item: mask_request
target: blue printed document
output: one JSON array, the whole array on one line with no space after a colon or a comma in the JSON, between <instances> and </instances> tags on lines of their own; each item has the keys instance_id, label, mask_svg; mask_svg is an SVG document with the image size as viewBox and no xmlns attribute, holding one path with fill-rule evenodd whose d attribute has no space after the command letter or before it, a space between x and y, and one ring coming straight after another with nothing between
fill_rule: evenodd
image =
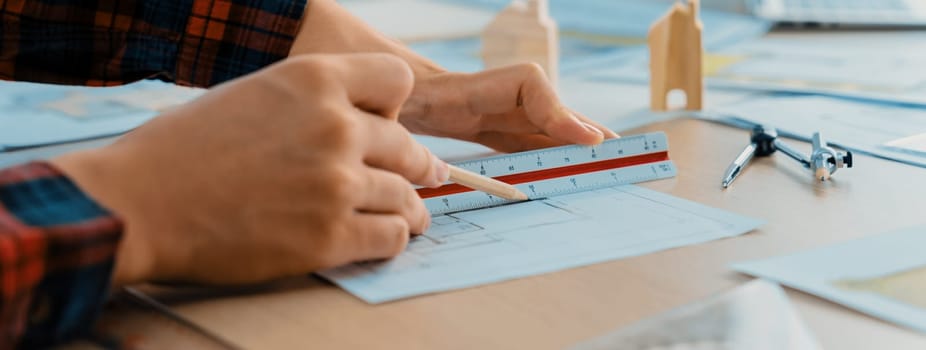
<instances>
[{"instance_id":1,"label":"blue printed document","mask_svg":"<svg viewBox=\"0 0 926 350\"><path fill-rule=\"evenodd\" d=\"M355 264L324 271L321 275L358 297L370 303L379 303L431 293L475 286L640 255L744 234L760 226L761 221L710 207L632 185L627 185L478 210L447 214L433 217L431 228L423 235L413 239L404 253L390 261Z\"/></svg>"}]
</instances>

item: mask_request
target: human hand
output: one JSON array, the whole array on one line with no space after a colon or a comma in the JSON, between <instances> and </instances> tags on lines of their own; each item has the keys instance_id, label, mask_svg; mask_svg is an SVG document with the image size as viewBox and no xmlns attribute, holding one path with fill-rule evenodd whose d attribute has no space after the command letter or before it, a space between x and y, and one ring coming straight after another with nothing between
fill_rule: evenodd
<instances>
[{"instance_id":1,"label":"human hand","mask_svg":"<svg viewBox=\"0 0 926 350\"><path fill-rule=\"evenodd\" d=\"M449 169L412 138L395 119L413 84L413 75L403 60L384 54L356 54L352 55L315 55L292 58L251 75L219 86L198 99L150 121L109 147L62 156L52 161L75 181L81 188L124 220L127 229L119 248L114 275L114 285L145 281L193 282L213 284L246 283L302 274L355 261L391 257L403 251L411 233L422 233L429 224L430 216L409 182L434 187L447 180Z\"/></svg>"},{"instance_id":2,"label":"human hand","mask_svg":"<svg viewBox=\"0 0 926 350\"><path fill-rule=\"evenodd\" d=\"M613 131L563 106L539 66L531 64L518 65L471 74L447 73L445 69L376 31L332 0L311 1L291 50L292 55L311 53L372 52L385 52L397 55L408 63L415 75L415 88L402 110L400 122L415 133L456 138L480 143L501 151L509 152L574 143L585 144L597 144L605 138L618 137Z\"/></svg>"},{"instance_id":3,"label":"human hand","mask_svg":"<svg viewBox=\"0 0 926 350\"><path fill-rule=\"evenodd\" d=\"M522 64L470 74L450 73L420 74L410 97L403 107L399 120L412 132L460 139L480 143L500 151L510 152L575 143L588 145L600 143L604 138L620 137L604 126L562 105L541 68L534 64Z\"/></svg>"}]
</instances>

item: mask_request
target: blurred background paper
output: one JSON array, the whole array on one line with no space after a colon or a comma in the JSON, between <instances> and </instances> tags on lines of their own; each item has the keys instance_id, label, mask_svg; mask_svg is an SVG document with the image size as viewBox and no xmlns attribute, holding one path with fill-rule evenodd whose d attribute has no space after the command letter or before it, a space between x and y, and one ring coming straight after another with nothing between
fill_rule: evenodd
<instances>
[{"instance_id":1,"label":"blurred background paper","mask_svg":"<svg viewBox=\"0 0 926 350\"><path fill-rule=\"evenodd\" d=\"M755 124L763 124L778 128L781 135L808 141L815 131L821 131L831 143L853 151L926 168L926 153L916 151L916 143L897 141L926 132L926 109L883 103L864 103L857 101L813 95L777 94L768 94L755 96L722 106L703 114L704 118L717 120L739 127L750 128Z\"/></svg>"},{"instance_id":2,"label":"blurred background paper","mask_svg":"<svg viewBox=\"0 0 926 350\"><path fill-rule=\"evenodd\" d=\"M699 302L681 307L653 317L639 321L607 335L577 345L573 350L728 350L740 349L763 350L816 350L820 347L802 320L798 317L784 292L778 285L759 279L735 289Z\"/></svg>"},{"instance_id":3,"label":"blurred background paper","mask_svg":"<svg viewBox=\"0 0 926 350\"><path fill-rule=\"evenodd\" d=\"M926 106L926 65L921 64L926 58L926 48L922 32L845 32L805 33L795 34L779 34L720 48L708 48L705 57L705 74L707 87L713 88L742 89L757 91L800 92ZM621 64L605 64L594 68L588 67L581 72L592 79L644 83L648 81L647 57L639 56L625 57Z\"/></svg>"},{"instance_id":4,"label":"blurred background paper","mask_svg":"<svg viewBox=\"0 0 926 350\"><path fill-rule=\"evenodd\" d=\"M926 333L926 255L922 252L926 244L926 227L915 227L864 238L783 256L734 264L735 270L752 275L776 281L784 285L807 292L882 319Z\"/></svg>"},{"instance_id":5,"label":"blurred background paper","mask_svg":"<svg viewBox=\"0 0 926 350\"><path fill-rule=\"evenodd\" d=\"M0 152L43 145L74 141L122 133L140 125L167 108L189 101L199 95L203 90L180 87L158 81L142 81L117 87L92 87L39 84L16 82L0 82Z\"/></svg>"},{"instance_id":6,"label":"blurred background paper","mask_svg":"<svg viewBox=\"0 0 926 350\"><path fill-rule=\"evenodd\" d=\"M356 16L371 24L388 36L406 43L412 43L435 40L444 40L477 36L496 14L489 9L433 0L343 0L338 2Z\"/></svg>"},{"instance_id":7,"label":"blurred background paper","mask_svg":"<svg viewBox=\"0 0 926 350\"><path fill-rule=\"evenodd\" d=\"M341 2L346 8L389 36L408 44L414 51L431 59L452 71L472 72L483 68L479 53L481 45L480 35L485 25L511 0L405 0L395 1L373 0L350 0ZM582 70L589 66L597 68L597 64L617 64L628 56L632 57L644 55L647 31L652 22L664 14L669 5L664 2L629 0L553 0L549 2L551 15L560 27L560 47L561 73ZM765 34L769 27L769 23L745 15L705 9L700 14L705 25L704 42L707 48L718 48L753 39Z\"/></svg>"}]
</instances>

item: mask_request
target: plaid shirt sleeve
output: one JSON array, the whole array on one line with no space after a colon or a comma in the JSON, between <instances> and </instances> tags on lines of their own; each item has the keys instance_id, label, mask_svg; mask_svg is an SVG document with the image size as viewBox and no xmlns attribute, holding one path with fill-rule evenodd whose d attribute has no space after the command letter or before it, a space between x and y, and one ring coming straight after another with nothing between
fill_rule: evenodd
<instances>
[{"instance_id":1,"label":"plaid shirt sleeve","mask_svg":"<svg viewBox=\"0 0 926 350\"><path fill-rule=\"evenodd\" d=\"M115 85L147 78L156 78L184 85L211 86L257 70L286 57L298 31L307 0L3 0L0 6L0 79L97 86Z\"/></svg>"},{"instance_id":2,"label":"plaid shirt sleeve","mask_svg":"<svg viewBox=\"0 0 926 350\"><path fill-rule=\"evenodd\" d=\"M0 171L0 328L0 348L43 348L89 331L108 293L115 252L121 236L122 228L120 221L85 195L76 185L47 163L35 162Z\"/></svg>"}]
</instances>

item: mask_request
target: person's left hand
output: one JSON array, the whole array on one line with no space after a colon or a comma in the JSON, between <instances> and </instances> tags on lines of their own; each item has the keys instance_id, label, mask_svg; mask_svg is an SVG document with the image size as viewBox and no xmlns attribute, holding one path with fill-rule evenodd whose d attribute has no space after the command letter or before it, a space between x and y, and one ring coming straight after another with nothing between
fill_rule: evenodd
<instances>
[{"instance_id":1,"label":"person's left hand","mask_svg":"<svg viewBox=\"0 0 926 350\"><path fill-rule=\"evenodd\" d=\"M598 123L562 105L542 69L536 64L521 64L472 74L452 73L436 73L418 77L412 95L403 106L399 121L414 133L459 139L480 143L502 152L511 152L570 144L580 144L591 145L599 143L605 138L617 138L617 134Z\"/></svg>"}]
</instances>

